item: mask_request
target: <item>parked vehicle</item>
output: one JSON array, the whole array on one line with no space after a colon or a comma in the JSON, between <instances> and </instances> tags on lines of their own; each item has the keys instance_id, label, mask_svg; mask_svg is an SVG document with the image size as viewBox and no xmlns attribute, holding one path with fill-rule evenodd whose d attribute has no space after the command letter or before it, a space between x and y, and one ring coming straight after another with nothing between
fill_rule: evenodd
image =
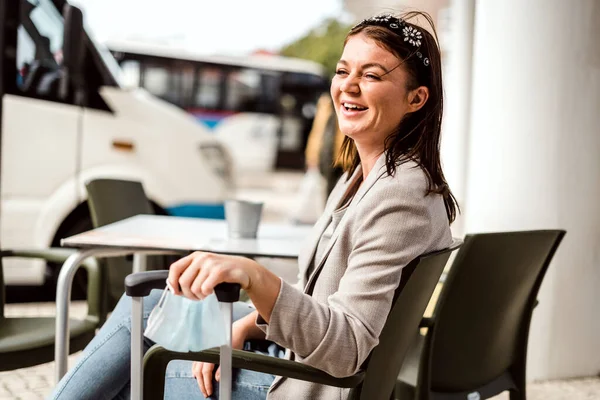
<instances>
[{"instance_id":1,"label":"parked vehicle","mask_svg":"<svg viewBox=\"0 0 600 400\"><path fill-rule=\"evenodd\" d=\"M311 61L272 55L252 55L244 57L201 55L164 46L122 42L110 42L106 44L123 68L125 81L132 85L145 88L153 94L186 110L197 118L202 125L208 128L227 145L233 156L235 166L241 170L267 171L278 167L304 169L304 151L314 116L316 104L320 95L329 88L329 82L322 65Z\"/></svg>"},{"instance_id":2,"label":"parked vehicle","mask_svg":"<svg viewBox=\"0 0 600 400\"><path fill-rule=\"evenodd\" d=\"M94 42L81 25L71 24L68 17L61 15L65 0L0 0L2 18L0 22L1 104L1 196L0 240L3 248L43 248L59 245L60 239L91 228L84 183L94 178L113 178L137 180L142 182L157 212L198 217L222 217L224 200L233 190L230 156L217 138L187 113L139 88L127 89L122 85L120 68L110 52ZM9 285L41 285L56 278L59 267L32 262L6 259L4 263L4 280Z\"/></svg>"}]
</instances>

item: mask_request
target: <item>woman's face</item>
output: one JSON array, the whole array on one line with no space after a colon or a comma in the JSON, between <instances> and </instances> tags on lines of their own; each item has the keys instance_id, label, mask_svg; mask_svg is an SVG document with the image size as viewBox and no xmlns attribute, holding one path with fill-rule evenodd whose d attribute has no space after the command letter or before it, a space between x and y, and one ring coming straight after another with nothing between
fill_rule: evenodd
<instances>
[{"instance_id":1,"label":"woman's face","mask_svg":"<svg viewBox=\"0 0 600 400\"><path fill-rule=\"evenodd\" d=\"M409 109L406 89L408 76L401 64L402 60L362 33L349 37L336 68L336 74L332 80L331 93L341 132L353 139L357 145L365 145L379 148L383 151L384 140L398 127L403 117Z\"/></svg>"}]
</instances>

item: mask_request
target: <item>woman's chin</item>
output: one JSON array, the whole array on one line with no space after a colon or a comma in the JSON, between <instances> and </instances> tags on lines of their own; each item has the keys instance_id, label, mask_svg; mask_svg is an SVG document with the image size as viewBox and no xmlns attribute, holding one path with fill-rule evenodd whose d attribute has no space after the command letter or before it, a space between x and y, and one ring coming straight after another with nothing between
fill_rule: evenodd
<instances>
[{"instance_id":1,"label":"woman's chin","mask_svg":"<svg viewBox=\"0 0 600 400\"><path fill-rule=\"evenodd\" d=\"M359 130L355 128L353 129L349 129L345 131L342 130L342 133L344 133L344 135L356 141L358 139L360 139L360 137L364 136L365 130Z\"/></svg>"},{"instance_id":2,"label":"woman's chin","mask_svg":"<svg viewBox=\"0 0 600 400\"><path fill-rule=\"evenodd\" d=\"M352 139L355 139L365 132L365 129L361 127L357 127L357 125L355 124L349 123L347 124L340 124L340 131L346 136L347 136Z\"/></svg>"}]
</instances>

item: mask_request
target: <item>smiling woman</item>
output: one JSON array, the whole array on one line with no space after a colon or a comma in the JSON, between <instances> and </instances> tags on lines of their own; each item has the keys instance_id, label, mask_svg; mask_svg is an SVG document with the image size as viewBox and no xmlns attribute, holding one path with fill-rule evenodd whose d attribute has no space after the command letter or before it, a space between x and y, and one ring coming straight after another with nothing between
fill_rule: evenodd
<instances>
[{"instance_id":1,"label":"smiling woman","mask_svg":"<svg viewBox=\"0 0 600 400\"><path fill-rule=\"evenodd\" d=\"M433 22L428 14L417 12L409 12L398 18L388 15L376 17L362 21L352 29L346 40L343 54L337 66L331 89L341 130L346 136L342 146L342 162L347 170L354 170L361 161L363 165L370 159L374 160L382 151L386 151L386 166L388 173L392 174L397 166L410 160L415 161L426 174L428 181L428 193L441 193L450 221L454 220L458 208L457 203L449 188L442 171L439 153L443 100L441 59ZM434 34L411 22L419 18L425 19Z\"/></svg>"},{"instance_id":2,"label":"smiling woman","mask_svg":"<svg viewBox=\"0 0 600 400\"><path fill-rule=\"evenodd\" d=\"M221 282L239 283L250 297L252 308L238 304L234 309L235 321L232 328L233 348L257 351L250 339L267 339L271 344L263 352L317 368L335 377L347 377L361 371L378 342L406 265L422 254L449 247L452 242L450 228L457 206L442 173L439 154L440 124L442 113L442 86L439 50L433 35L409 21L420 13L412 13L402 17L382 16L365 20L350 30L330 88L341 131L346 135L343 155L346 171L329 196L325 210L317 222L298 260L298 283L290 285L253 260L230 256L196 252L174 263L170 268L169 281L178 294L193 300L204 299ZM68 399L91 399L100 390L106 398L121 398L129 391L127 374L130 337L130 304L128 298L122 298L112 315L86 350L84 356L59 384L53 398ZM355 399L352 390L249 371L234 374L233 399ZM213 364L181 362L168 364L165 398L213 397L220 375ZM153 292L144 302L145 307L152 307L161 296Z\"/></svg>"}]
</instances>

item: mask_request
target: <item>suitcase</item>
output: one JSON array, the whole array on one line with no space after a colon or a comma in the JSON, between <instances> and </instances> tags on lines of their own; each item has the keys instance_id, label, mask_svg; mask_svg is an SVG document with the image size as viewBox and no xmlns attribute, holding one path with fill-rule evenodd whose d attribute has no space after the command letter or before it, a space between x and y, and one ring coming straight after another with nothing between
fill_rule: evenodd
<instances>
[{"instance_id":1,"label":"suitcase","mask_svg":"<svg viewBox=\"0 0 600 400\"><path fill-rule=\"evenodd\" d=\"M143 332L142 321L143 297L148 295L152 289L164 289L165 283L168 276L168 270L133 273L127 276L125 282L126 294L132 298L131 335L131 400L143 400L143 370L142 366L143 356ZM220 348L220 356L221 378L219 384L219 400L231 400L232 372L231 362L232 358L231 335L233 303L239 300L240 284L223 283L214 288L219 302L220 308L228 327L226 335L226 344Z\"/></svg>"}]
</instances>

